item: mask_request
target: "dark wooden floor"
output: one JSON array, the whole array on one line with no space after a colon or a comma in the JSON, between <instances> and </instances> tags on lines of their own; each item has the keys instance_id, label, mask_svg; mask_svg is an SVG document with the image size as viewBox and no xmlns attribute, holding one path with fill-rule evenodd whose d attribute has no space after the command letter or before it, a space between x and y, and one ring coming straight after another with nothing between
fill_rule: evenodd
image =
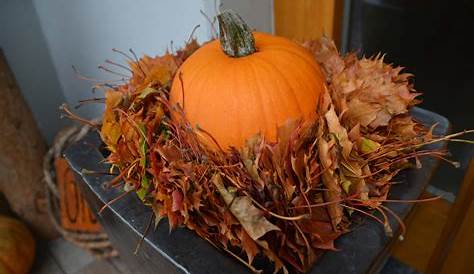
<instances>
[{"instance_id":1,"label":"dark wooden floor","mask_svg":"<svg viewBox=\"0 0 474 274\"><path fill-rule=\"evenodd\" d=\"M63 238L39 244L37 258L31 274L131 274L131 272L122 264L120 259L118 258L110 260L97 260L87 252L77 247L65 240Z\"/></svg>"}]
</instances>

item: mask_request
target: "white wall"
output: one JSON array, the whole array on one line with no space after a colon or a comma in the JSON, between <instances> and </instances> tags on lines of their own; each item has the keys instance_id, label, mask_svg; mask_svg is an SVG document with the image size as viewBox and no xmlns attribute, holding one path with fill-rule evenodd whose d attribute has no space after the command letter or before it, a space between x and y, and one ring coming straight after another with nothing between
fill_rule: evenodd
<instances>
[{"instance_id":1,"label":"white wall","mask_svg":"<svg viewBox=\"0 0 474 274\"><path fill-rule=\"evenodd\" d=\"M199 12L205 8L203 1L178 0L137 0L133 1L125 0L85 0L75 1L53 0L33 0L51 55L63 91L67 102L73 105L79 100L96 96L91 93L90 83L77 79L70 65L75 65L84 75L99 79L112 79L121 78L98 70L97 66L106 59L110 59L124 62L123 57L111 51L113 47L127 51L130 47L139 55L145 54L154 55L162 53L169 47L171 40L177 46L182 45L189 36L194 26L201 24L201 28L197 30L196 35L201 41L206 39L209 29L204 18ZM79 110L80 114L90 118L100 115L103 106L97 105Z\"/></svg>"},{"instance_id":2,"label":"white wall","mask_svg":"<svg viewBox=\"0 0 474 274\"><path fill-rule=\"evenodd\" d=\"M222 9L232 9L239 13L251 28L255 29L262 32L274 33L273 12L273 0L220 0Z\"/></svg>"},{"instance_id":3,"label":"white wall","mask_svg":"<svg viewBox=\"0 0 474 274\"><path fill-rule=\"evenodd\" d=\"M26 101L30 107L41 131L46 139L51 142L56 132L65 125L67 121L59 119L59 113L58 106L65 101L48 48L40 27L38 17L31 1L23 0L0 0L0 47L3 51Z\"/></svg>"}]
</instances>

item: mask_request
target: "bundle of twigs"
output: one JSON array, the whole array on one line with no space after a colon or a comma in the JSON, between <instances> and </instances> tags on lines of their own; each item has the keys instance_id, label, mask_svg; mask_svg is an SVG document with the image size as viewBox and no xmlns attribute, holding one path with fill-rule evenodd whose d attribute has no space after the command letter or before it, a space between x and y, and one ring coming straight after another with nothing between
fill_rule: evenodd
<instances>
[{"instance_id":1,"label":"bundle of twigs","mask_svg":"<svg viewBox=\"0 0 474 274\"><path fill-rule=\"evenodd\" d=\"M383 225L387 233L391 233L387 215L393 214L383 203L387 198L394 176L405 168L419 164L418 157L427 155L444 159L445 151L423 150L423 145L457 136L434 137L431 129L425 128L408 114L408 109L418 102L407 73L400 73L402 68L383 63L383 56L359 59L355 54L341 56L331 40L323 39L303 44L313 54L324 70L328 89L320 98L316 119L310 122L289 121L278 130L278 141L271 143L258 135L248 140L244 147L225 150L211 149L200 140L203 135L212 138L205 130L193 128L186 120L186 115L180 108L169 103L170 84L178 68L199 46L194 39L179 51L152 58L147 56L140 59L128 56L131 78L121 85L108 87L105 100L106 108L100 133L111 154L107 159L120 174L110 184L123 187L125 192L135 192L142 201L154 210L157 224L163 217L169 218L170 229L184 225L215 246L227 252L257 273L252 263L257 255L263 255L274 263L274 270L306 272L323 250L334 250L334 240L349 229L352 213L357 212L375 219ZM171 112L179 112L183 119L171 119ZM371 213L377 211L381 213L382 219Z\"/></svg>"}]
</instances>

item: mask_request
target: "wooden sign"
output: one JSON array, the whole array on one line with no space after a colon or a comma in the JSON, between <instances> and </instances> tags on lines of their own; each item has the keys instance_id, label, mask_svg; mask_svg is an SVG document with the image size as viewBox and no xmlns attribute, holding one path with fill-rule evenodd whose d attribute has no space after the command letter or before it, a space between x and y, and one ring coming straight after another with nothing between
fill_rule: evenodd
<instances>
[{"instance_id":1,"label":"wooden sign","mask_svg":"<svg viewBox=\"0 0 474 274\"><path fill-rule=\"evenodd\" d=\"M61 223L63 227L68 230L87 232L101 232L101 227L81 193L75 181L74 173L70 168L66 160L62 158L57 158L55 161L56 175L58 187L60 195L60 205Z\"/></svg>"}]
</instances>

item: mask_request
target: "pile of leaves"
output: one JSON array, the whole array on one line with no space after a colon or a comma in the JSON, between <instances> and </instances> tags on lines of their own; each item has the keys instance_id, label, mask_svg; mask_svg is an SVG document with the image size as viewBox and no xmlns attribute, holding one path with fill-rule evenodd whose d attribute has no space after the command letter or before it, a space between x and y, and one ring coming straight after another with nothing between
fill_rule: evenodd
<instances>
[{"instance_id":1,"label":"pile of leaves","mask_svg":"<svg viewBox=\"0 0 474 274\"><path fill-rule=\"evenodd\" d=\"M411 74L401 73L402 68L383 63L383 56L359 59L355 54L340 55L332 41L323 38L303 44L322 67L326 77L327 89L320 99L315 120L309 122L289 121L278 129L278 141L272 144L259 135L250 138L244 147L224 150L210 149L200 141L200 135L209 135L204 129L192 129L179 105L170 105L168 99L171 83L179 66L200 46L193 39L182 50L155 57L130 58L129 65L131 76L124 84L110 87L106 94L106 107L102 123L101 136L111 153L107 160L120 174L110 184L123 187L125 192L135 192L142 201L153 209L157 223L166 216L171 229L184 225L216 247L227 252L257 273L253 259L260 255L273 262L275 271L306 272L322 252L335 249L334 240L350 230L352 212L359 212L375 219L385 226L387 233L391 232L387 219L387 209L381 204L387 198L394 176L409 165L410 158L417 164L419 155L443 156L443 152L419 150L422 145L433 141L432 131L413 120L407 110L418 102L416 93L409 80ZM170 111L181 113L182 119L171 119ZM373 216L372 211L381 211L383 219Z\"/></svg>"}]
</instances>

